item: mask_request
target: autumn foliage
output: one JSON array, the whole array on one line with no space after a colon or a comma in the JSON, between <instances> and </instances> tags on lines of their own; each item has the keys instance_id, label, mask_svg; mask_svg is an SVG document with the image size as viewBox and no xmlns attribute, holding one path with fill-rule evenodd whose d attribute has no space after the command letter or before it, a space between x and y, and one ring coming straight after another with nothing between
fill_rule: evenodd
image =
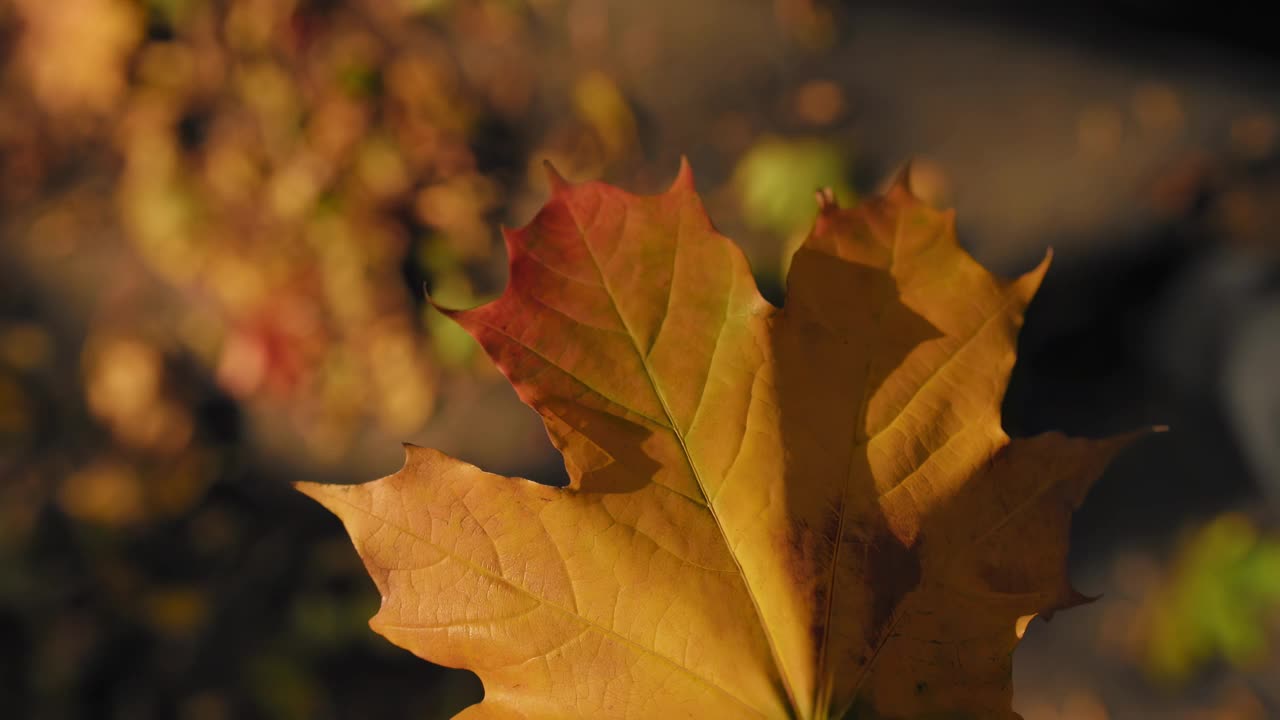
<instances>
[{"instance_id":1,"label":"autumn foliage","mask_svg":"<svg viewBox=\"0 0 1280 720\"><path fill-rule=\"evenodd\" d=\"M998 281L956 244L952 213L930 209L900 181L884 194L843 210L825 196L816 226L792 262L782 309L761 298L741 250L713 229L685 165L667 193L643 198L597 182L571 186L556 177L552 197L529 226L507 233L511 281L500 299L474 309L445 311L479 341L525 402L541 414L571 478L564 489L493 475L436 451L409 446L404 468L390 477L358 486L299 485L342 518L384 599L373 629L429 661L474 670L485 684L485 700L463 712L464 718L1011 718L1011 654L1029 619L1080 603L1064 572L1070 514L1126 437L1089 441L1053 434L1011 441L1001 428L1000 408L1023 315L1049 263L1011 282Z\"/></svg>"}]
</instances>

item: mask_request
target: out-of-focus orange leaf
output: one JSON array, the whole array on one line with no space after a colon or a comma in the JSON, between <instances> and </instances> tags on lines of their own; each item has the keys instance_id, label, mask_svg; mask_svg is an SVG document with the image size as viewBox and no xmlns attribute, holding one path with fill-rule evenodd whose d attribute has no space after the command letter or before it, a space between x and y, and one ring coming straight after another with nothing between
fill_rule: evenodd
<instances>
[{"instance_id":1,"label":"out-of-focus orange leaf","mask_svg":"<svg viewBox=\"0 0 1280 720\"><path fill-rule=\"evenodd\" d=\"M14 6L26 26L18 50L17 60L33 93L44 106L53 111L89 111L104 112L112 108L125 89L125 61L142 34L138 7L125 0L61 0L57 3L38 0L17 0Z\"/></svg>"}]
</instances>

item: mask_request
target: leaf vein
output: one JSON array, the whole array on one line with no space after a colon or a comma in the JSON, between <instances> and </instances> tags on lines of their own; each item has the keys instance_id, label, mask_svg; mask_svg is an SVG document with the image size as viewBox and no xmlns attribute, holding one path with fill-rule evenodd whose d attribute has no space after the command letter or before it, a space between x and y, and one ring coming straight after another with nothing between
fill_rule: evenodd
<instances>
[{"instance_id":1,"label":"leaf vein","mask_svg":"<svg viewBox=\"0 0 1280 720\"><path fill-rule=\"evenodd\" d=\"M335 494L329 494L330 498L379 521L384 525L437 550L473 572L507 586L546 606L575 618L585 626L644 654L651 655L707 687L718 691L738 704L753 711L759 716L767 717L767 713L748 704L715 682L672 659L621 634L615 630L598 624L539 595L510 579L475 564L410 530L376 515L372 511Z\"/></svg>"}]
</instances>

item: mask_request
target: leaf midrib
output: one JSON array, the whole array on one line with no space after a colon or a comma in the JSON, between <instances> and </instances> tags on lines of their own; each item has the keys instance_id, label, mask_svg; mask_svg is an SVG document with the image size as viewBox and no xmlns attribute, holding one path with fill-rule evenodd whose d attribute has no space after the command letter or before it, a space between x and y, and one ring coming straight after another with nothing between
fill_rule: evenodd
<instances>
[{"instance_id":1,"label":"leaf midrib","mask_svg":"<svg viewBox=\"0 0 1280 720\"><path fill-rule=\"evenodd\" d=\"M826 671L829 655L831 625L840 553L843 543L849 494L858 452L863 443L856 439L860 420L864 417L870 395L868 387L876 357L872 351L867 359L860 391L860 397L853 423L854 438L851 444L839 509L839 517L832 556L824 612L822 642L818 665L819 683L815 689L815 706L826 712L831 699L833 675ZM893 270L902 233L905 212L900 210L895 226L888 266L885 270L890 284L896 286ZM872 338L877 336L891 296L887 290L879 303L874 319ZM870 658L862 669L855 686L859 688L869 670L871 663Z\"/></svg>"},{"instance_id":2,"label":"leaf midrib","mask_svg":"<svg viewBox=\"0 0 1280 720\"><path fill-rule=\"evenodd\" d=\"M734 562L757 617L758 624L767 641L773 662L787 694L792 712L797 710L796 697L778 652L776 643L746 574L720 519L682 432L651 368L646 353L641 350L639 338L626 320L600 263L570 202L566 200L565 204L578 236L599 277L611 306L629 337L650 385L667 419L672 435L677 441L694 481L707 502L705 506L714 522L728 553ZM672 276L668 288L668 308L675 285L675 267L677 263L680 233L684 220L683 209L680 214L673 244ZM624 208L622 227L617 234L623 235L631 213ZM654 331L655 343L669 314L664 313L661 324ZM731 302L731 296L724 301Z\"/></svg>"}]
</instances>

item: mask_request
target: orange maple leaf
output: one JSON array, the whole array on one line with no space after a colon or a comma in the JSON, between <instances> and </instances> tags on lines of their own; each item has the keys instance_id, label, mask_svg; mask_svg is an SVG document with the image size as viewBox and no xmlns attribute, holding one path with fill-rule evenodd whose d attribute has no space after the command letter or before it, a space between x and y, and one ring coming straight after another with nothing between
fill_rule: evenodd
<instances>
[{"instance_id":1,"label":"orange maple leaf","mask_svg":"<svg viewBox=\"0 0 1280 720\"><path fill-rule=\"evenodd\" d=\"M355 486L299 485L341 517L384 598L373 628L426 660L479 673L486 699L463 712L464 718L825 718L1016 717L1011 708L1011 655L1027 618L1080 603L1065 574L1069 518L1093 480L1128 437L1094 441L1051 434L1012 442L1000 428L1000 407L1023 314L1048 262L1009 284L995 279L956 244L952 215L926 207L900 182L884 195L845 210L825 201L815 228L792 262L783 309L761 299L741 250L711 227L686 164L667 193L643 198L597 182L573 186L555 178L552 198L527 228L506 233L512 278L500 299L472 310L446 311L478 340L526 402L540 413L571 477L567 489L496 476L432 450L410 447L404 469L382 480Z\"/></svg>"}]
</instances>

